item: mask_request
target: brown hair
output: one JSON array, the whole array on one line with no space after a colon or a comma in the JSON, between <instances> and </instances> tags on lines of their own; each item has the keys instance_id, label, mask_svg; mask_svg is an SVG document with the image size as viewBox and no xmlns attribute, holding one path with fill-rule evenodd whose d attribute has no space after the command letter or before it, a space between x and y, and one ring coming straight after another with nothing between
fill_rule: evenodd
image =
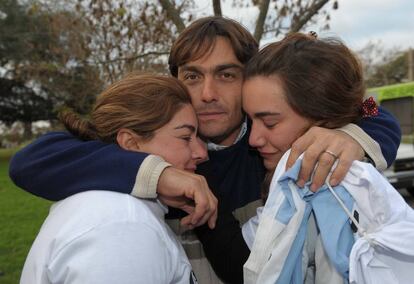
<instances>
[{"instance_id":1,"label":"brown hair","mask_svg":"<svg viewBox=\"0 0 414 284\"><path fill-rule=\"evenodd\" d=\"M176 79L172 77L144 74L131 74L109 86L104 92L99 95L89 118L82 118L78 115L70 111L66 111L60 114L60 119L67 129L73 134L84 140L89 140L98 139L110 143L116 143L117 132L122 128L127 128L132 130L145 139L151 139L155 131L168 123L171 119L181 108L185 104L191 104L191 99L184 85Z\"/></svg>"},{"instance_id":2,"label":"brown hair","mask_svg":"<svg viewBox=\"0 0 414 284\"><path fill-rule=\"evenodd\" d=\"M300 33L295 33L288 36L282 40L271 44L265 47L249 61L245 69L245 79L260 75L265 76L277 76L283 85L288 104L299 114L314 121L320 126L328 128L337 128L352 122L357 122L361 117L361 107L365 90L362 69L357 59L349 49L340 41L334 38L320 39Z\"/></svg>"},{"instance_id":3,"label":"brown hair","mask_svg":"<svg viewBox=\"0 0 414 284\"><path fill-rule=\"evenodd\" d=\"M178 67L190 61L199 59L206 54L211 51L218 36L224 37L228 39L238 60L244 65L258 50L258 44L252 35L240 24L233 20L217 16L211 16L202 18L195 21L182 32L174 43L171 49L169 59L169 68L172 75L177 77L178 73Z\"/></svg>"}]
</instances>

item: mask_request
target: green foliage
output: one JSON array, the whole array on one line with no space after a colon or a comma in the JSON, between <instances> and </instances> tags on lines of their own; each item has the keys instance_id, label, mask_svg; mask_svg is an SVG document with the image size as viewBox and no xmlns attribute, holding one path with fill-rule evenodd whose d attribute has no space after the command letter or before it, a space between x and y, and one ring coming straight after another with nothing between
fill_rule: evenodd
<instances>
[{"instance_id":1,"label":"green foliage","mask_svg":"<svg viewBox=\"0 0 414 284\"><path fill-rule=\"evenodd\" d=\"M90 51L85 43L86 39L84 28L85 24L79 16L64 9L56 9L39 1L21 2L8 0L0 2L0 11L7 16L0 19L0 67L7 71L5 77L0 83L1 90L8 89L6 93L2 92L0 98L0 105L9 105L19 109L20 114L10 118L10 111L7 121L35 121L41 119L55 119L57 112L64 104L81 113L88 113L96 96L102 89L103 84L100 78L100 72L98 68L88 62ZM9 89L10 82L16 82L15 87ZM14 92L18 89L25 92ZM4 119L3 112L0 120Z\"/></svg>"},{"instance_id":2,"label":"green foliage","mask_svg":"<svg viewBox=\"0 0 414 284\"><path fill-rule=\"evenodd\" d=\"M382 87L370 89L368 91L369 93L373 93L377 94L378 98L377 96L378 101L397 98L404 97L414 96L414 82L409 82L409 83L390 85Z\"/></svg>"},{"instance_id":3,"label":"green foliage","mask_svg":"<svg viewBox=\"0 0 414 284\"><path fill-rule=\"evenodd\" d=\"M6 16L0 20L0 64L2 65L6 63L10 60L14 60L19 62L25 59L28 52L27 44L31 36L27 28L30 24L30 18L25 12L24 7L18 4L17 0L2 0L0 3L0 11Z\"/></svg>"},{"instance_id":4,"label":"green foliage","mask_svg":"<svg viewBox=\"0 0 414 284\"><path fill-rule=\"evenodd\" d=\"M0 237L0 283L5 284L11 284L18 283L24 262L32 243L42 223L48 212L50 202L41 199L24 192L16 187L8 177L8 160L15 150L6 150L0 149Z\"/></svg>"},{"instance_id":5,"label":"green foliage","mask_svg":"<svg viewBox=\"0 0 414 284\"><path fill-rule=\"evenodd\" d=\"M4 122L7 125L11 125L14 121L29 122L40 120L48 120L54 118L53 107L52 102L33 92L33 90L27 87L22 83L15 80L0 78L0 92L1 96L0 105L0 121Z\"/></svg>"}]
</instances>

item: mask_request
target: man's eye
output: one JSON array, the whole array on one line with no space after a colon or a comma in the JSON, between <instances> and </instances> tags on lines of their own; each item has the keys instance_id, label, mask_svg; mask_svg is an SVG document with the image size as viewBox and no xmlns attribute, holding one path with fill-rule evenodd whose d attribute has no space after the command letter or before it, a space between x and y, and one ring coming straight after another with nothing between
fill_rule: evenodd
<instances>
[{"instance_id":1,"label":"man's eye","mask_svg":"<svg viewBox=\"0 0 414 284\"><path fill-rule=\"evenodd\" d=\"M180 138L184 140L186 140L184 141L191 142L192 141L192 137L190 136L184 136Z\"/></svg>"},{"instance_id":2,"label":"man's eye","mask_svg":"<svg viewBox=\"0 0 414 284\"><path fill-rule=\"evenodd\" d=\"M220 74L220 78L221 77L224 79L234 79L236 77L235 74L227 72L224 72Z\"/></svg>"},{"instance_id":3,"label":"man's eye","mask_svg":"<svg viewBox=\"0 0 414 284\"><path fill-rule=\"evenodd\" d=\"M199 78L200 77L196 74L186 74L184 77L185 80L195 80Z\"/></svg>"}]
</instances>

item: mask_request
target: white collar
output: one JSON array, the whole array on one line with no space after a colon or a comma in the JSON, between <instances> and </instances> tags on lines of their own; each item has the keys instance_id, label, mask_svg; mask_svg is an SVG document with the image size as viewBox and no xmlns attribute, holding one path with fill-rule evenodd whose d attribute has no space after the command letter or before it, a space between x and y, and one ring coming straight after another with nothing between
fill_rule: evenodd
<instances>
[{"instance_id":1,"label":"white collar","mask_svg":"<svg viewBox=\"0 0 414 284\"><path fill-rule=\"evenodd\" d=\"M241 129L237 137L233 143L232 145L233 145L239 142L244 136L247 132L247 117L242 124L241 127ZM210 141L207 142L207 147L208 151L219 151L228 148L229 146L222 145L216 144Z\"/></svg>"}]
</instances>

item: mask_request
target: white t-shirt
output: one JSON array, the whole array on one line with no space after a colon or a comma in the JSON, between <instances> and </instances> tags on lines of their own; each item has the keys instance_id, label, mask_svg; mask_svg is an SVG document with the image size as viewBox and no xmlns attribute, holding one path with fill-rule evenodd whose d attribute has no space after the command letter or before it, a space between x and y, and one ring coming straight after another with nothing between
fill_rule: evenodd
<instances>
[{"instance_id":1,"label":"white t-shirt","mask_svg":"<svg viewBox=\"0 0 414 284\"><path fill-rule=\"evenodd\" d=\"M21 278L21 283L145 283L196 283L192 273L191 266L180 244L173 233L164 222L165 207L156 200L142 200L126 194L106 191L89 191L74 195L53 205L50 212L33 244L25 263Z\"/></svg>"}]
</instances>

